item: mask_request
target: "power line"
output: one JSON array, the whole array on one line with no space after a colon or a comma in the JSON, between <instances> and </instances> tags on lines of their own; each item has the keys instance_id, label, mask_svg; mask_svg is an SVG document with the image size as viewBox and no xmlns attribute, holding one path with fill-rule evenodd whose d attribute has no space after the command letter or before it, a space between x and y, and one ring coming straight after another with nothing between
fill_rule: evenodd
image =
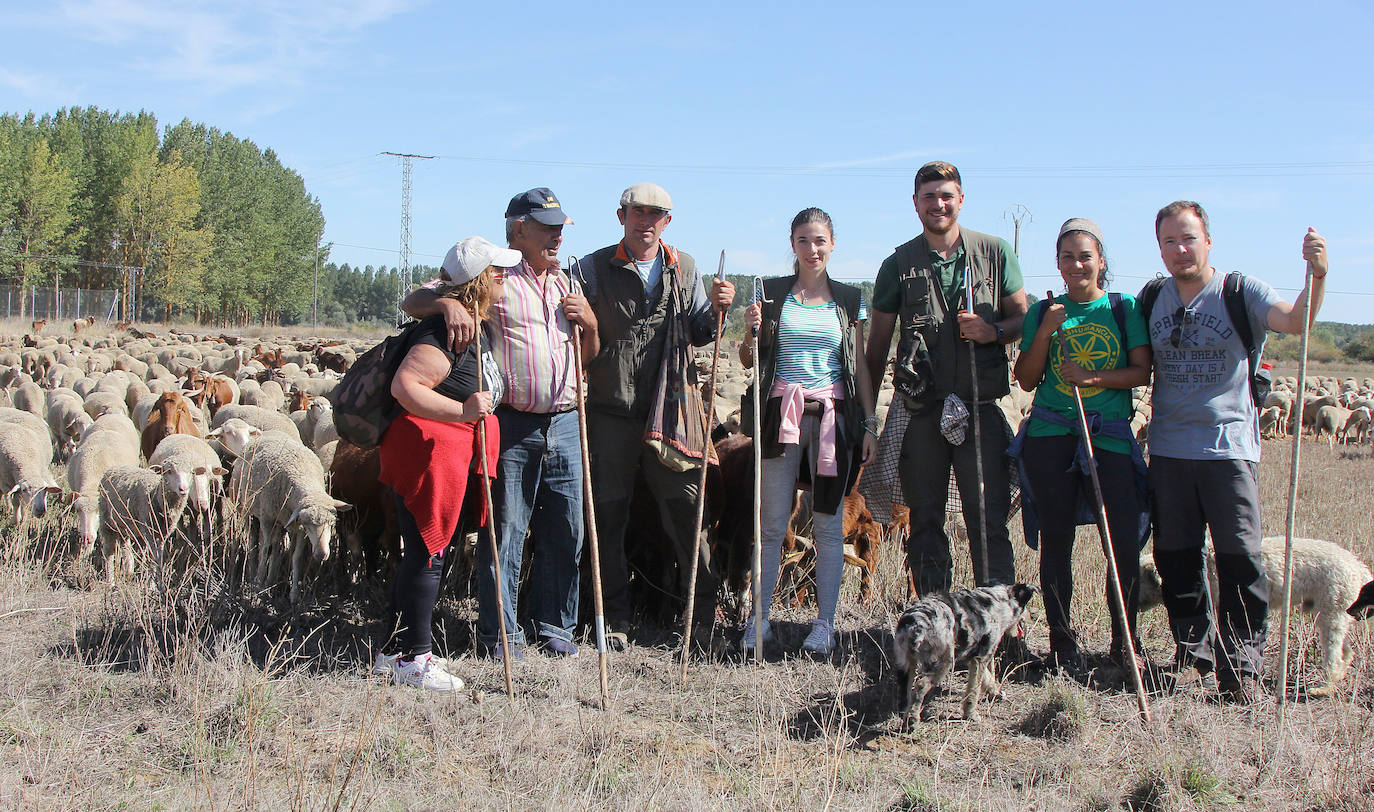
<instances>
[{"instance_id":1,"label":"power line","mask_svg":"<svg viewBox=\"0 0 1374 812\"><path fill-rule=\"evenodd\" d=\"M1374 161L1329 161L1325 162L1291 162L1107 165L969 167L964 171L982 176L1103 178L1142 177L1252 177L1358 175L1374 175ZM910 175L915 169L906 166L883 168L687 164L665 164L538 160L465 155L442 155L436 157L476 163L628 171L651 171L753 175L823 175L847 177L885 177Z\"/></svg>"},{"instance_id":2,"label":"power line","mask_svg":"<svg viewBox=\"0 0 1374 812\"><path fill-rule=\"evenodd\" d=\"M397 248L385 248L346 243L337 241L327 241L336 246L394 254L400 253ZM443 255L432 254L421 252L411 252L417 256L437 258L441 258Z\"/></svg>"}]
</instances>

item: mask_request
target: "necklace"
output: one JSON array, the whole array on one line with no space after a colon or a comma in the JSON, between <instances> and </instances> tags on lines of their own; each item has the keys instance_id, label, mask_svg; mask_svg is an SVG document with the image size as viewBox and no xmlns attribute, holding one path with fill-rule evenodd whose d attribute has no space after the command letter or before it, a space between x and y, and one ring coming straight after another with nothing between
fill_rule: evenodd
<instances>
[{"instance_id":1,"label":"necklace","mask_svg":"<svg viewBox=\"0 0 1374 812\"><path fill-rule=\"evenodd\" d=\"M821 298L824 288L819 288L815 291L809 292L799 280L794 286L794 292L798 299L800 304L806 305L809 299Z\"/></svg>"}]
</instances>

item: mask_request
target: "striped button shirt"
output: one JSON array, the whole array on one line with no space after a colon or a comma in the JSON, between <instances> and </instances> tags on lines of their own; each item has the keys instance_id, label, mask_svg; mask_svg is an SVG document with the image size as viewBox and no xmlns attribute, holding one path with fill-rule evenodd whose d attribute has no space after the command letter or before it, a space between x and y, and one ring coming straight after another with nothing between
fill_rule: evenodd
<instances>
[{"instance_id":1,"label":"striped button shirt","mask_svg":"<svg viewBox=\"0 0 1374 812\"><path fill-rule=\"evenodd\" d=\"M523 261L516 267L506 269L506 289L500 301L493 302L486 315L492 331L492 354L500 368L506 391L502 403L523 412L564 412L577 406L577 379L573 377L572 328L563 314L562 297L581 288L555 266L544 273L543 280ZM443 280L435 279L422 286L433 291Z\"/></svg>"},{"instance_id":2,"label":"striped button shirt","mask_svg":"<svg viewBox=\"0 0 1374 812\"><path fill-rule=\"evenodd\" d=\"M523 261L519 266L509 269L505 278L503 298L490 306L489 319L493 334L493 353L502 373L505 384L503 403L520 411L542 413L565 411L576 407L576 383L571 342L572 328L561 307L561 299L574 290L567 277L555 266L540 277Z\"/></svg>"}]
</instances>

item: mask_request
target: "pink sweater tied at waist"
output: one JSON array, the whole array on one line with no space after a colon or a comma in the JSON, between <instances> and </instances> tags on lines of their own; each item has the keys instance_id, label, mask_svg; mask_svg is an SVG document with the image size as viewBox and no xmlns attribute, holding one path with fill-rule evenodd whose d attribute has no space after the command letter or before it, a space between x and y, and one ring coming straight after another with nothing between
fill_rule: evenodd
<instances>
[{"instance_id":1,"label":"pink sweater tied at waist","mask_svg":"<svg viewBox=\"0 0 1374 812\"><path fill-rule=\"evenodd\" d=\"M816 471L818 476L836 476L838 472L836 453L836 414L834 401L844 399L843 385L838 382L830 386L814 389L805 389L799 384L776 380L769 397L781 397L781 422L777 441L783 444L798 444L800 440L800 425L807 400L816 401L822 404Z\"/></svg>"}]
</instances>

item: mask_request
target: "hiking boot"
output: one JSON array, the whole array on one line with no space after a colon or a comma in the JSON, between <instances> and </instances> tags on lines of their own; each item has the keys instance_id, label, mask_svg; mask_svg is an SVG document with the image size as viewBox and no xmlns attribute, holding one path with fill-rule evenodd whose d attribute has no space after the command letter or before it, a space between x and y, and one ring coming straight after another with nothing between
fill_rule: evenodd
<instances>
[{"instance_id":1,"label":"hiking boot","mask_svg":"<svg viewBox=\"0 0 1374 812\"><path fill-rule=\"evenodd\" d=\"M522 645L511 641L509 644L511 663L517 663L524 662L525 656ZM503 649L499 643L491 644L487 649L487 656L493 661L499 663L504 660Z\"/></svg>"},{"instance_id":2,"label":"hiking boot","mask_svg":"<svg viewBox=\"0 0 1374 812\"><path fill-rule=\"evenodd\" d=\"M1044 665L1043 660L1031 652L1024 637L1019 635L1007 635L1000 641L994 655L1002 672L1011 672L1023 668L1029 672L1034 672Z\"/></svg>"},{"instance_id":3,"label":"hiking boot","mask_svg":"<svg viewBox=\"0 0 1374 812\"><path fill-rule=\"evenodd\" d=\"M1161 672L1159 682L1163 691L1167 693L1176 693L1182 691L1213 691L1217 689L1217 679L1214 672L1210 670L1200 670L1196 665L1180 666L1176 664L1171 670Z\"/></svg>"},{"instance_id":4,"label":"hiking boot","mask_svg":"<svg viewBox=\"0 0 1374 812\"><path fill-rule=\"evenodd\" d=\"M746 656L752 655L756 645L754 623L752 614L746 623L740 646ZM773 642L773 634L770 620L765 618L761 644L765 649Z\"/></svg>"},{"instance_id":5,"label":"hiking boot","mask_svg":"<svg viewBox=\"0 0 1374 812\"><path fill-rule=\"evenodd\" d=\"M1251 676L1240 676L1232 679L1221 680L1218 684L1218 697L1220 701L1232 704L1243 705L1252 705L1263 700L1268 694L1263 684L1258 678Z\"/></svg>"},{"instance_id":6,"label":"hiking boot","mask_svg":"<svg viewBox=\"0 0 1374 812\"><path fill-rule=\"evenodd\" d=\"M548 637L540 639L540 646L541 650L546 656L555 657L572 657L577 655L579 651L578 647L574 643L569 640L553 637Z\"/></svg>"},{"instance_id":7,"label":"hiking boot","mask_svg":"<svg viewBox=\"0 0 1374 812\"><path fill-rule=\"evenodd\" d=\"M1077 649L1069 651L1052 651L1046 663L1047 667L1055 672L1083 685L1087 685L1091 676L1091 671L1081 651Z\"/></svg>"},{"instance_id":8,"label":"hiking boot","mask_svg":"<svg viewBox=\"0 0 1374 812\"><path fill-rule=\"evenodd\" d=\"M608 652L624 652L629 646L628 636L624 633L607 630L605 633L605 644Z\"/></svg>"},{"instance_id":9,"label":"hiking boot","mask_svg":"<svg viewBox=\"0 0 1374 812\"><path fill-rule=\"evenodd\" d=\"M812 622L810 631L801 646L802 653L816 660L830 660L834 647L834 632L830 623L817 619Z\"/></svg>"},{"instance_id":10,"label":"hiking boot","mask_svg":"<svg viewBox=\"0 0 1374 812\"><path fill-rule=\"evenodd\" d=\"M440 668L432 656L425 654L410 660L397 660L392 676L392 682L397 685L403 685L435 692L456 692L462 690L463 682L460 678Z\"/></svg>"}]
</instances>

